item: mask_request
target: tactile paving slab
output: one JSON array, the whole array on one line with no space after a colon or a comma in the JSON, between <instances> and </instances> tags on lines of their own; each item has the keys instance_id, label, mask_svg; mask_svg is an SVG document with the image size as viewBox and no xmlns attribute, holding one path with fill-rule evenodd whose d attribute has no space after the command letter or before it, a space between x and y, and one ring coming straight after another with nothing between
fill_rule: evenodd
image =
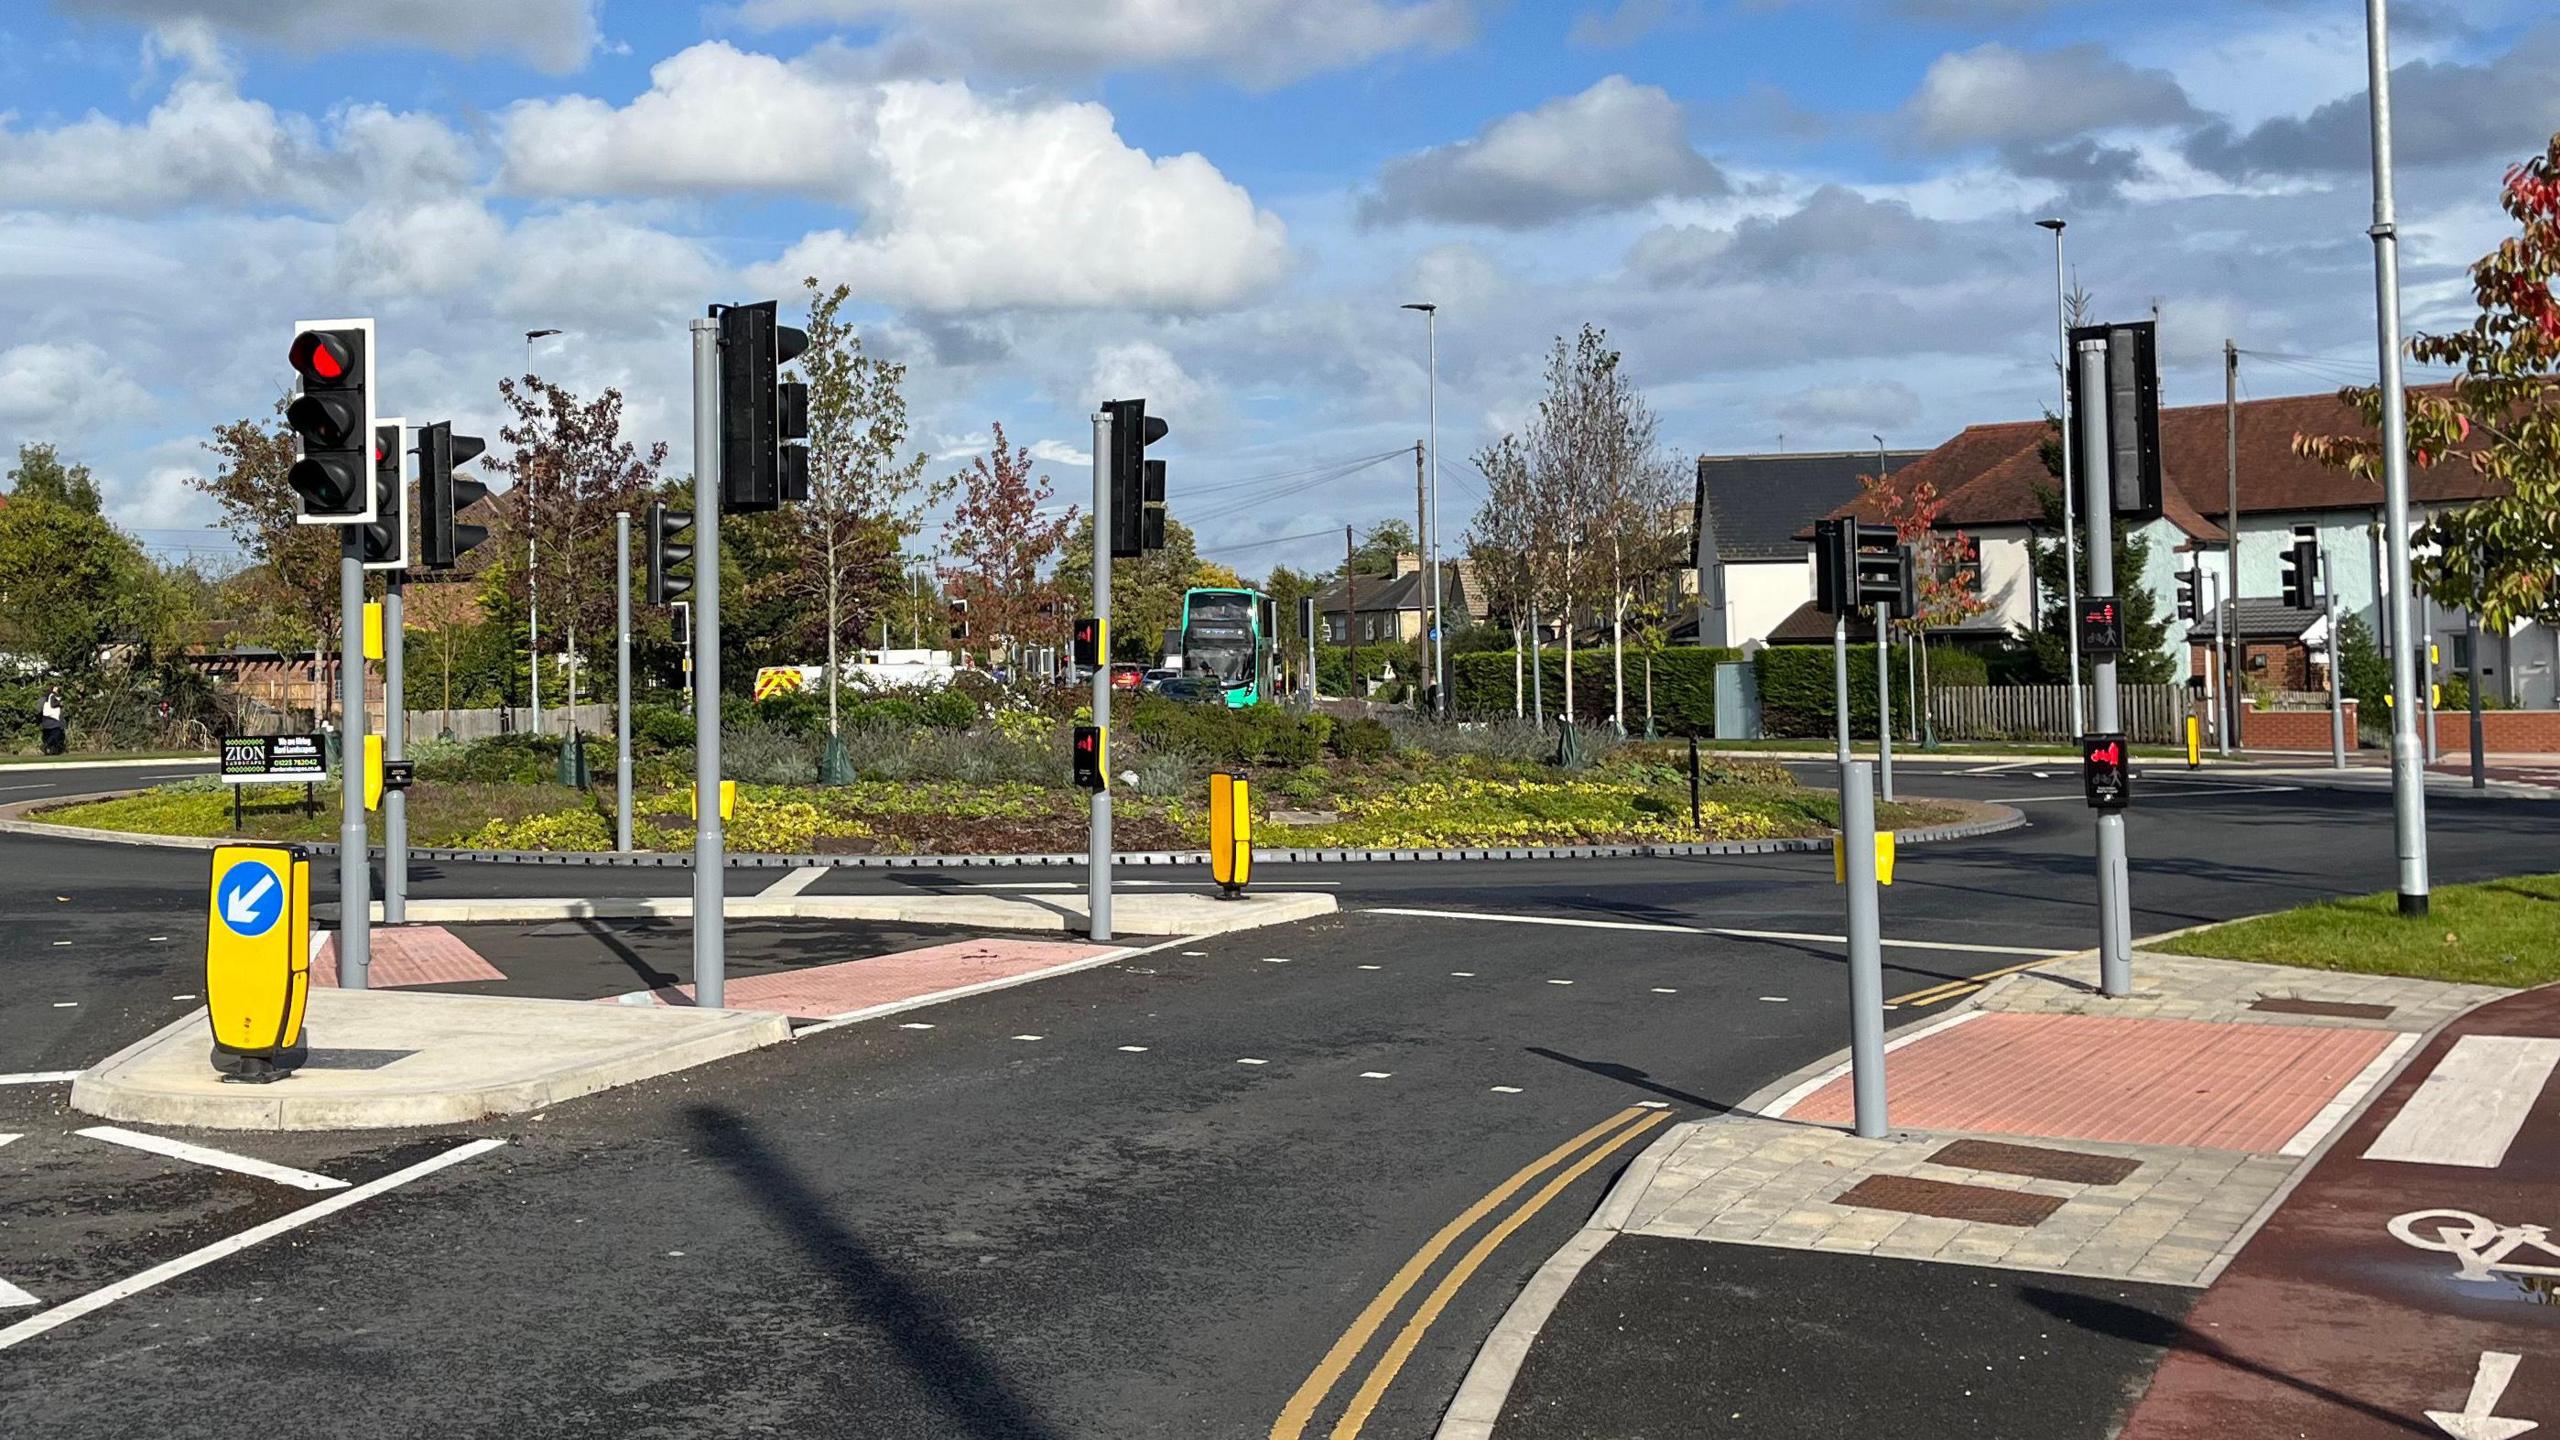
<instances>
[{"instance_id":1,"label":"tactile paving slab","mask_svg":"<svg viewBox=\"0 0 2560 1440\"><path fill-rule=\"evenodd\" d=\"M2018 1145L1966 1138L1943 1147L1929 1156L1930 1163L1969 1170L1997 1172L2065 1182L2101 1186L2119 1184L2140 1168L2140 1162L2128 1157Z\"/></svg>"},{"instance_id":2,"label":"tactile paving slab","mask_svg":"<svg viewBox=\"0 0 2560 1440\"><path fill-rule=\"evenodd\" d=\"M504 980L506 975L442 925L406 925L372 930L366 983L374 989ZM327 934L312 958L310 983L317 988L339 986L335 932Z\"/></svg>"},{"instance_id":3,"label":"tactile paving slab","mask_svg":"<svg viewBox=\"0 0 2560 1440\"><path fill-rule=\"evenodd\" d=\"M1833 1204L1917 1214L1967 1222L2029 1227L2042 1222L2065 1203L2063 1197L1945 1182L1900 1175L1871 1175L1834 1199Z\"/></svg>"}]
</instances>

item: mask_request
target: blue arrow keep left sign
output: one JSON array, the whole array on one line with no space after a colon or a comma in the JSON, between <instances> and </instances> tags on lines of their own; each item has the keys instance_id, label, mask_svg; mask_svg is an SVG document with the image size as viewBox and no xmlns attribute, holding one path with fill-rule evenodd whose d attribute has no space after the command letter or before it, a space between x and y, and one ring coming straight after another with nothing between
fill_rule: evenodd
<instances>
[{"instance_id":1,"label":"blue arrow keep left sign","mask_svg":"<svg viewBox=\"0 0 2560 1440\"><path fill-rule=\"evenodd\" d=\"M238 863L226 873L216 892L216 915L227 928L245 938L255 938L271 930L283 915L287 889L276 871L266 863L252 860Z\"/></svg>"}]
</instances>

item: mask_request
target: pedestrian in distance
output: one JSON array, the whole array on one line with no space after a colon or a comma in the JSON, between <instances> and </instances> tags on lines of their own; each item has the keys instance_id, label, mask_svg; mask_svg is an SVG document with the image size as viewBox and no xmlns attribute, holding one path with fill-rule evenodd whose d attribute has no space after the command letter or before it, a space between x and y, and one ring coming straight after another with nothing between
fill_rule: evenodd
<instances>
[{"instance_id":1,"label":"pedestrian in distance","mask_svg":"<svg viewBox=\"0 0 2560 1440\"><path fill-rule=\"evenodd\" d=\"M43 753L56 756L64 754L67 747L65 711L59 687L49 688L39 705L39 721Z\"/></svg>"}]
</instances>

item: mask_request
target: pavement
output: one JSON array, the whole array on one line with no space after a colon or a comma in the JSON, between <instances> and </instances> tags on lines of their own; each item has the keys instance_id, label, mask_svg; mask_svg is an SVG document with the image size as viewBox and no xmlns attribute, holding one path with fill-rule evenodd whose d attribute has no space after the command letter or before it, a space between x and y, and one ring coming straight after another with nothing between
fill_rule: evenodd
<instances>
[{"instance_id":1,"label":"pavement","mask_svg":"<svg viewBox=\"0 0 2560 1440\"><path fill-rule=\"evenodd\" d=\"M1818 1071L1846 1035L1837 892L1824 855L1313 867L1290 886L1334 894L1335 915L1196 941L836 1029L511 1117L416 1129L253 1135L101 1121L67 1109L68 1084L0 1083L0 1229L0 1277L33 1298L0 1314L7 1411L51 1436L268 1435L310 1419L345 1434L1221 1437L1430 1435L1497 1323L1660 1132ZM2016 1416L1965 1433L2060 1435L2122 1409L2201 1293L2193 1285L1624 1235L1702 1255L1699 1284L1731 1299L1790 1285L1754 1262L1807 1264L1785 1310L1734 1311L1691 1332L1689 1394L1830 1364L1810 1338L1848 1328L1818 1303L1849 1285L1872 1348L1833 1370L1812 1414L1901 1387L1911 1416ZM0 834L1 1071L83 1069L200 1004L203 857ZM1900 764L1904 788L2018 805L2025 829L1906 853L1883 912L1896 1039L2092 935L2088 822L2069 769ZM2137 932L2163 931L2392 883L2388 806L2378 793L2211 772L2150 777L2130 821ZM689 981L683 921L608 924L636 964L551 925L449 927L511 982L595 995ZM2451 795L2430 813L2440 883L2560 866L2545 804ZM927 924L849 921L841 952L807 921L733 927L733 980L956 943ZM951 869L821 877L806 895L1073 894L1081 873ZM560 896L562 871L449 862L417 877L423 899ZM682 888L665 875L582 871L579 892L648 898ZM2114 1331L2008 1310L2032 1290ZM1205 894L1204 875L1154 868L1121 884ZM1708 1433L1705 1407L1664 1401L1664 1434ZM732 895L774 884L772 871L728 876ZM1978 1304L1939 1287L1942 1272L1967 1276ZM90 1133L115 1126L194 1153ZM314 1191L262 1170L344 1183ZM769 950L735 943L771 924Z\"/></svg>"},{"instance_id":2,"label":"pavement","mask_svg":"<svg viewBox=\"0 0 2560 1440\"><path fill-rule=\"evenodd\" d=\"M2506 1303L2463 1332L2418 1311L2463 1248L2491 1245L2492 1221L2442 1208L2458 1199L2518 1217L2540 1217L2555 1177L2545 1149L2505 1186L2472 1180L2456 1196L2414 1166L2364 1157L2499 1164L2540 1098L2560 1051L2560 1038L2560 996L2136 952L2130 997L2097 994L2094 956L2080 955L1999 978L1954 1013L1900 1032L1886 1056L1890 1132L1874 1140L1851 1134L1851 1082L1840 1059L1777 1082L1729 1114L1683 1123L1654 1144L1497 1327L1438 1431L1443 1440L1721 1433L1677 1428L1666 1390L1731 1411L1731 1433L2148 1437L2421 1435L2449 1368L2467 1385L2479 1355L2529 1353L2513 1323L2547 1328L2549 1312ZM1963 1328L1908 1343L1877 1334L1878 1294L1898 1329L1932 1316ZM1837 1381L1899 1347L1895 1384L1844 1389ZM1706 1336L1752 1336L1739 1354L1705 1350ZM1952 1395L1939 1380L1952 1364L1974 1382ZM2397 1285L2359 1283L2396 1257ZM2409 1254L2376 1253L2400 1225ZM2411 1108L2425 1075L2443 1093Z\"/></svg>"}]
</instances>

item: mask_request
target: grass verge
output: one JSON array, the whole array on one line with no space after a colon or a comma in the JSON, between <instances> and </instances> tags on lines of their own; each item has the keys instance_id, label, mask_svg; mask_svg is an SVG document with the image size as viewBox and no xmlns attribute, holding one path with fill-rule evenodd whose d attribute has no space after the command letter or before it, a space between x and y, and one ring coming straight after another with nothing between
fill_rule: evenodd
<instances>
[{"instance_id":1,"label":"grass verge","mask_svg":"<svg viewBox=\"0 0 2560 1440\"><path fill-rule=\"evenodd\" d=\"M2397 913L2396 895L2386 893L2319 902L2267 916L2217 926L2158 944L2161 951L2333 971L2520 987L2560 980L2560 875L2540 875L2445 887L2433 891L2429 916L2406 920Z\"/></svg>"}]
</instances>

